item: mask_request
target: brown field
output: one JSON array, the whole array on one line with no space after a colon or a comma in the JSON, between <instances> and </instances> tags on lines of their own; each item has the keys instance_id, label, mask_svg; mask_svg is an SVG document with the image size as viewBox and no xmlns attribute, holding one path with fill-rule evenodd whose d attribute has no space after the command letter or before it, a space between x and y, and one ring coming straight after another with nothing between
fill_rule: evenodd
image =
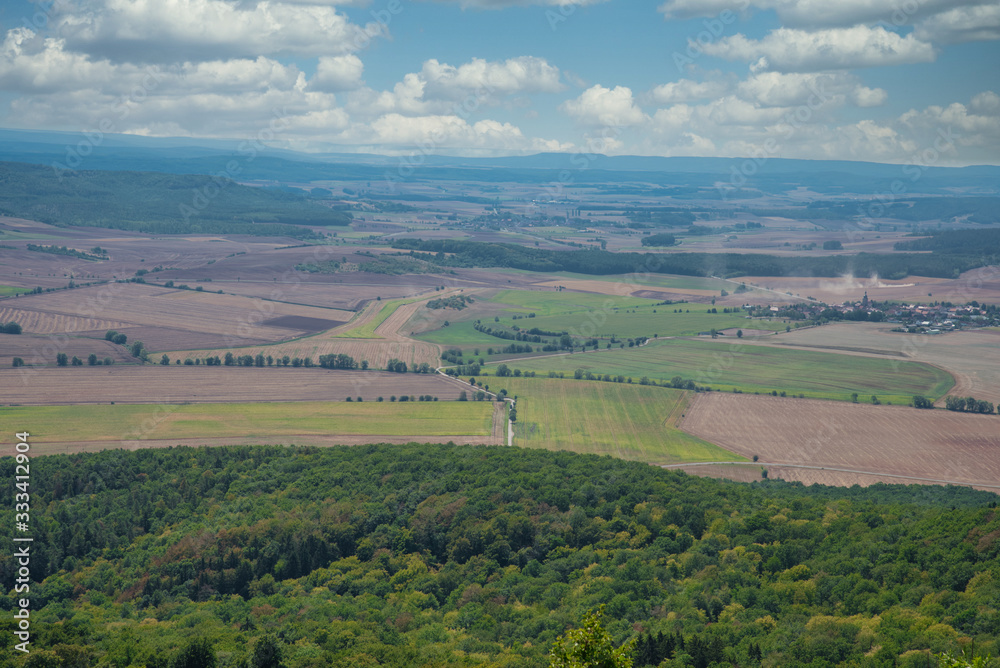
<instances>
[{"instance_id":1,"label":"brown field","mask_svg":"<svg viewBox=\"0 0 1000 668\"><path fill-rule=\"evenodd\" d=\"M375 401L379 395L388 400L391 395L433 395L444 401L457 399L461 391L468 390L468 385L438 374L396 374L372 371L361 372L327 370L318 368L259 368L149 365L145 366L117 365L111 367L21 368L0 368L0 405L51 405L123 403L186 403L317 401L339 401L360 396L367 401Z\"/></svg>"},{"instance_id":2,"label":"brown field","mask_svg":"<svg viewBox=\"0 0 1000 668\"><path fill-rule=\"evenodd\" d=\"M214 340L214 345L245 340L252 342L277 341L316 331L318 321L325 323L325 328L335 327L353 316L351 312L267 301L238 296L137 284L110 283L102 285L8 299L0 303L0 321L16 320L28 333L43 334L73 333L101 338L107 329L115 329L129 335L129 340L142 340L150 350L191 348ZM282 324L276 326L265 323L284 317L300 318L299 323L308 323L308 327L292 329Z\"/></svg>"},{"instance_id":3,"label":"brown field","mask_svg":"<svg viewBox=\"0 0 1000 668\"><path fill-rule=\"evenodd\" d=\"M23 334L21 335L0 335L0 367L10 367L14 357L21 357L27 365L37 365L54 364L56 355L61 352L66 353L71 358L76 356L85 362L89 354L94 353L101 360L110 356L116 363L136 361L125 348L106 341L87 338L55 335L49 336Z\"/></svg>"},{"instance_id":4,"label":"brown field","mask_svg":"<svg viewBox=\"0 0 1000 668\"><path fill-rule=\"evenodd\" d=\"M453 289L429 293L422 300L399 306L388 318L375 329L376 338L342 338L343 334L368 324L379 314L385 303L378 301L372 301L348 323L316 335L273 345L253 345L235 350L240 354L283 356L318 359L321 354L347 354L359 362L366 359L373 368L384 368L390 359L399 359L411 366L426 363L436 367L440 362L441 347L437 345L411 339L400 332L415 313L422 308L428 299L450 296L458 291ZM206 349L167 354L171 356L196 357L224 356L230 349Z\"/></svg>"},{"instance_id":5,"label":"brown field","mask_svg":"<svg viewBox=\"0 0 1000 668\"><path fill-rule=\"evenodd\" d=\"M1000 404L1000 331L993 329L968 330L934 335L909 334L892 332L894 325L883 323L836 323L824 326L795 330L762 340L749 340L752 344L796 347L893 358L929 363L944 369L955 377L956 385L949 394L960 396L970 396Z\"/></svg>"},{"instance_id":6,"label":"brown field","mask_svg":"<svg viewBox=\"0 0 1000 668\"><path fill-rule=\"evenodd\" d=\"M814 400L718 393L698 394L680 425L685 431L747 457L758 456L770 465L801 465L845 470L829 475L838 480L839 473L881 475L888 474L968 485L1000 486L1000 416L975 415L936 410L921 410L900 406L878 406ZM786 479L799 479L799 468L783 470Z\"/></svg>"}]
</instances>

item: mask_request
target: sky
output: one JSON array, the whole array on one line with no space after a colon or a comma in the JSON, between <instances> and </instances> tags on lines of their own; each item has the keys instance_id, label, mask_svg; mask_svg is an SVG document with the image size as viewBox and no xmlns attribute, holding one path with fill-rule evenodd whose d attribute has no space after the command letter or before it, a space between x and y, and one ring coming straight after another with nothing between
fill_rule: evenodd
<instances>
[{"instance_id":1,"label":"sky","mask_svg":"<svg viewBox=\"0 0 1000 668\"><path fill-rule=\"evenodd\" d=\"M390 154L521 155L537 153L835 159L943 166L1000 163L1000 2L994 0L369 0L0 0L0 124L2 128L260 141L271 146L314 152L360 152Z\"/></svg>"}]
</instances>

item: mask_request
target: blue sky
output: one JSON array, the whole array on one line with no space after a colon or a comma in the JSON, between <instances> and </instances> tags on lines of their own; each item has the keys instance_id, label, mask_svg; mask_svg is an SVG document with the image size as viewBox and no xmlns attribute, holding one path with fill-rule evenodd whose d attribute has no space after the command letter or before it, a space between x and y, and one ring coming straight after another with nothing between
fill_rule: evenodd
<instances>
[{"instance_id":1,"label":"blue sky","mask_svg":"<svg viewBox=\"0 0 1000 668\"><path fill-rule=\"evenodd\" d=\"M134 133L143 135L244 139L252 136L272 145L309 151L497 155L545 152L852 159L899 163L924 162L941 165L1000 164L1000 3L978 0L406 0L339 1L335 0L13 0L0 4L4 43L0 55L0 125L11 128Z\"/></svg>"}]
</instances>

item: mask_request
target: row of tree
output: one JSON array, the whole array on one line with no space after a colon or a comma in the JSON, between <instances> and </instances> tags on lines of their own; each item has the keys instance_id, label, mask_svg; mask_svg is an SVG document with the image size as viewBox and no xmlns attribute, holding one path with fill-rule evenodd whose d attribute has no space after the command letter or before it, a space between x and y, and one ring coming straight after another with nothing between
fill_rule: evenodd
<instances>
[{"instance_id":1,"label":"row of tree","mask_svg":"<svg viewBox=\"0 0 1000 668\"><path fill-rule=\"evenodd\" d=\"M945 406L947 410L963 412L986 414L994 414L994 404L988 401L982 400L977 400L973 397L960 397L948 395L945 399Z\"/></svg>"}]
</instances>

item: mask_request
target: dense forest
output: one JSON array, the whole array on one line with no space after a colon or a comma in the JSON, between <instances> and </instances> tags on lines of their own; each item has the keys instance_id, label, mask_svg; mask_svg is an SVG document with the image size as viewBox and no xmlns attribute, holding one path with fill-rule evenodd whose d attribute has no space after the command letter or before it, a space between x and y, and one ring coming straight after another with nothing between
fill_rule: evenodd
<instances>
[{"instance_id":1,"label":"dense forest","mask_svg":"<svg viewBox=\"0 0 1000 668\"><path fill-rule=\"evenodd\" d=\"M280 190L246 187L222 176L177 175L149 172L58 171L53 168L17 163L0 163L0 214L30 219L55 225L93 226L161 234L211 233L310 238L318 235L297 225L342 226L350 223L350 215L344 211L331 209L300 194Z\"/></svg>"},{"instance_id":2,"label":"dense forest","mask_svg":"<svg viewBox=\"0 0 1000 668\"><path fill-rule=\"evenodd\" d=\"M928 237L902 242L898 242L893 246L897 250L929 251L955 254L1000 256L1000 229L987 229L981 230L968 229L964 230L953 230L934 232Z\"/></svg>"},{"instance_id":3,"label":"dense forest","mask_svg":"<svg viewBox=\"0 0 1000 668\"><path fill-rule=\"evenodd\" d=\"M595 607L605 604L606 626L616 644L637 640L636 666L652 660L669 667L931 666L931 652L997 653L1000 622L1000 519L994 494L957 488L877 485L865 489L807 488L774 480L748 485L705 479L606 457L498 447L408 445L343 448L187 447L40 457L31 459L31 594L6 593L0 601L9 612L19 596L30 597L32 644L30 659L13 650L15 619L5 612L1 666L201 667L213 655L217 665L259 668L262 646L286 668L321 666L544 666L553 641ZM0 558L0 579L11 588L17 567L9 549ZM3 526L12 527L15 488L2 487ZM5 479L14 480L14 460L0 459Z\"/></svg>"},{"instance_id":4,"label":"dense forest","mask_svg":"<svg viewBox=\"0 0 1000 668\"><path fill-rule=\"evenodd\" d=\"M773 256L761 254L719 253L681 253L659 254L619 253L598 250L556 251L514 245L455 240L398 239L391 244L395 248L423 252L416 257L445 266L468 267L501 267L535 271L566 271L585 274L602 275L648 272L692 276L808 276L835 277L847 274L897 279L912 275L946 278L953 278L965 271L997 262L998 258L984 253L898 254L868 254L825 256Z\"/></svg>"}]
</instances>

